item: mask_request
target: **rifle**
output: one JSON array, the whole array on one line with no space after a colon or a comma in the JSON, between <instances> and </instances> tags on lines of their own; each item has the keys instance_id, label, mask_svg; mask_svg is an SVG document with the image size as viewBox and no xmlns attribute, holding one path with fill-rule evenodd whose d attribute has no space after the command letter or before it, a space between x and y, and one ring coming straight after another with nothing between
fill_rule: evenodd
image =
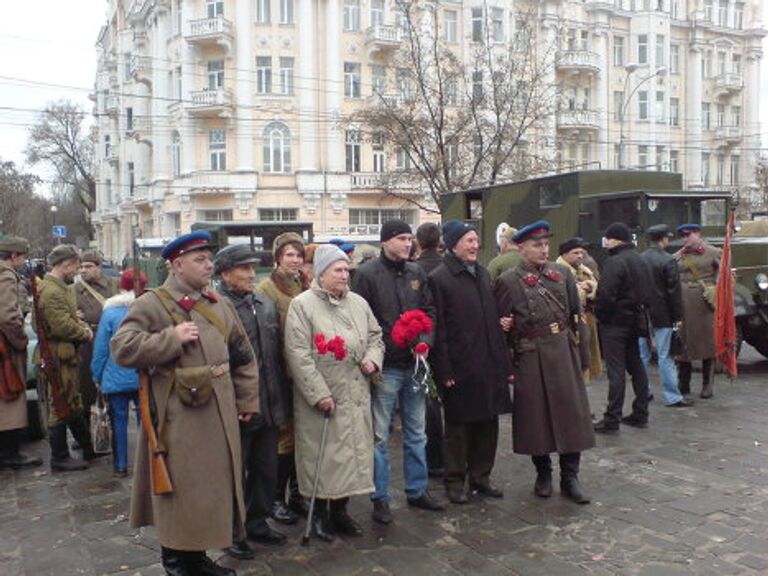
<instances>
[{"instance_id":1,"label":"rifle","mask_svg":"<svg viewBox=\"0 0 768 576\"><path fill-rule=\"evenodd\" d=\"M4 334L0 334L0 400L9 401L15 400L25 389L25 384L14 363L12 351L7 339Z\"/></svg>"},{"instance_id":2,"label":"rifle","mask_svg":"<svg viewBox=\"0 0 768 576\"><path fill-rule=\"evenodd\" d=\"M50 390L51 402L58 418L62 420L68 419L71 415L71 409L63 394L63 385L60 379L60 368L51 352L47 336L44 327L39 302L38 278L34 273L31 277L31 282L35 328L38 336L38 345L41 361L40 367L45 374Z\"/></svg>"},{"instance_id":3,"label":"rifle","mask_svg":"<svg viewBox=\"0 0 768 576\"><path fill-rule=\"evenodd\" d=\"M140 370L139 375L140 384L139 395L140 412L142 427L147 437L149 450L150 478L152 485L153 494L158 495L169 494L173 492L173 488L165 459L165 448L159 445L156 431L152 421L150 404L149 375L145 370Z\"/></svg>"}]
</instances>

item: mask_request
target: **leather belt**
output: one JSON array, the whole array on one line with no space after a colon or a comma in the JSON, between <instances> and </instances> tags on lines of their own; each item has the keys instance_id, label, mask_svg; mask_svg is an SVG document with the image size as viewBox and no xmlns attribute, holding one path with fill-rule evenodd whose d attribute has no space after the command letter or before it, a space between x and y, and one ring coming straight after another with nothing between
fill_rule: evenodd
<instances>
[{"instance_id":1,"label":"leather belt","mask_svg":"<svg viewBox=\"0 0 768 576\"><path fill-rule=\"evenodd\" d=\"M230 370L230 366L228 362L217 365L211 365L211 373L213 377L218 377L227 374Z\"/></svg>"},{"instance_id":2,"label":"leather belt","mask_svg":"<svg viewBox=\"0 0 768 576\"><path fill-rule=\"evenodd\" d=\"M533 339L556 334L565 331L568 325L564 322L554 322L544 326L539 327L520 333L520 338Z\"/></svg>"}]
</instances>

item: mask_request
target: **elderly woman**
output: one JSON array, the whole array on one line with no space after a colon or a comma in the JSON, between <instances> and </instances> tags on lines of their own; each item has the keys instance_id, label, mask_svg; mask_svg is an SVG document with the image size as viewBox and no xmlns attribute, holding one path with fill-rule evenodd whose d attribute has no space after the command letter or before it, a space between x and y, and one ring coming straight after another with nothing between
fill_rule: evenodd
<instances>
[{"instance_id":1,"label":"elderly woman","mask_svg":"<svg viewBox=\"0 0 768 576\"><path fill-rule=\"evenodd\" d=\"M320 453L320 441L324 417L330 417L327 441L319 474L316 510L312 523L312 530L319 539L330 542L334 533L359 536L363 533L360 527L347 513L347 504L350 496L373 492L373 436L369 378L382 366L384 351L380 327L366 301L358 295L349 291L349 257L334 245L320 245L314 255L314 279L310 289L291 301L286 324L285 353L295 386L294 403L296 458L299 487L302 494L309 495L313 486L315 466ZM340 347L325 344L338 337L342 340Z\"/></svg>"},{"instance_id":2,"label":"elderly woman","mask_svg":"<svg viewBox=\"0 0 768 576\"><path fill-rule=\"evenodd\" d=\"M289 306L293 298L297 296L309 287L309 281L303 270L305 262L305 247L302 237L296 233L288 232L276 236L273 245L275 267L271 275L257 286L257 290L270 298L277 306L281 326L280 335L284 333L285 323ZM272 519L285 524L295 524L298 520L298 515L306 516L308 509L298 490L296 475L294 453L294 434L293 421L290 413L288 421L280 427L278 446L278 461L277 486L271 513ZM291 406L292 383L288 378L284 387L287 408ZM289 494L288 501L286 506L286 487Z\"/></svg>"}]
</instances>

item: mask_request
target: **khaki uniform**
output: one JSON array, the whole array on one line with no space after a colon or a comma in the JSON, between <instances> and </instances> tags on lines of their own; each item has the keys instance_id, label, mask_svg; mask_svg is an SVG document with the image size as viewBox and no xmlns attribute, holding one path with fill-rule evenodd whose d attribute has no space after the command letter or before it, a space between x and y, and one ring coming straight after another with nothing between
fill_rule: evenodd
<instances>
[{"instance_id":1,"label":"khaki uniform","mask_svg":"<svg viewBox=\"0 0 768 576\"><path fill-rule=\"evenodd\" d=\"M711 287L716 284L722 250L704 243L704 254L688 253L684 255L680 252L675 254L679 270L683 308L683 319L681 333L684 342L685 355L678 359L685 362L715 358L714 325L714 312L704 299L702 287L698 280ZM697 272L695 277L688 264Z\"/></svg>"},{"instance_id":2,"label":"khaki uniform","mask_svg":"<svg viewBox=\"0 0 768 576\"><path fill-rule=\"evenodd\" d=\"M521 261L521 256L519 252L514 249L498 255L489 262L487 268L490 278L491 286L494 286L499 277L508 270L515 268Z\"/></svg>"},{"instance_id":3,"label":"khaki uniform","mask_svg":"<svg viewBox=\"0 0 768 576\"><path fill-rule=\"evenodd\" d=\"M78 319L75 296L70 286L48 273L38 285L39 292L38 299L41 317L36 322L38 330L43 330L49 344L51 353L54 359L62 388L60 392L70 411L70 417L81 416L83 411L83 404L80 388L80 357L77 350L78 346L87 341L88 325ZM56 411L51 394L51 388L42 368L38 368L38 374L45 384L48 412L48 426L52 427L65 421ZM39 349L37 353L39 363Z\"/></svg>"},{"instance_id":4,"label":"khaki uniform","mask_svg":"<svg viewBox=\"0 0 768 576\"><path fill-rule=\"evenodd\" d=\"M4 261L0 261L0 331L5 338L12 355L13 362L22 379L26 380L26 364L28 339L24 329L24 321L19 300L21 280L16 270ZM9 401L0 401L0 432L27 427L26 395L22 392L16 399Z\"/></svg>"},{"instance_id":5,"label":"khaki uniform","mask_svg":"<svg viewBox=\"0 0 768 576\"><path fill-rule=\"evenodd\" d=\"M186 296L201 300L225 325L227 338L195 308L186 313L177 303L175 309L180 316L190 318L199 328L199 340L183 346L175 333L172 318L156 293L146 293L135 301L111 342L112 355L119 365L140 370L154 370L150 390L155 404L159 441L167 450L167 463L174 490L172 494L159 496L152 495L146 435L141 431L136 454L130 518L132 527L155 525L161 545L176 550L202 550L228 547L232 541L233 524L242 531L244 514L238 413L253 413L259 411L258 367L245 331L232 305L226 298L209 297L187 290L171 274L162 286L176 303ZM206 404L195 407L184 404L174 389L174 368L211 366L212 395Z\"/></svg>"}]
</instances>

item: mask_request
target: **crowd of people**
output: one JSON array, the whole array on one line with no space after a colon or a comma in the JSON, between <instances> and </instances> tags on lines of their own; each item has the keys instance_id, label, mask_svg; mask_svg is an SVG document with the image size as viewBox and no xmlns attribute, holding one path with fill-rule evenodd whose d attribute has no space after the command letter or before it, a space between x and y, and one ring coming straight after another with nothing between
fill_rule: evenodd
<instances>
[{"instance_id":1,"label":"crowd of people","mask_svg":"<svg viewBox=\"0 0 768 576\"><path fill-rule=\"evenodd\" d=\"M350 257L354 245L306 244L300 235L285 232L274 240L274 270L256 285L256 255L248 245L230 245L217 251L208 232L196 231L173 240L162 251L170 275L161 287L146 290L147 278L127 268L116 280L102 274L100 253L59 244L47 257L48 274L33 286L33 322L39 338L39 378L45 391L52 470L76 472L96 457L89 428L90 406L105 401L110 408L114 475L127 477L129 412L141 397L142 425L133 466L131 526L156 526L163 567L169 575L234 574L207 557L206 550L221 547L238 560L255 557L250 542L279 546L287 539L272 523L294 524L306 516L313 536L329 543L336 535L359 536L364 532L347 510L350 497L368 495L374 522L392 524L390 449L394 418L400 417L405 498L409 506L439 514L446 507L428 491L429 477L442 477L450 504L465 505L471 493L501 499L504 492L492 481L501 414L512 413L514 452L532 457L535 495L546 499L553 494L552 454L559 457L561 495L581 505L591 501L579 479L581 453L595 445L595 433L617 433L621 424L646 428L652 391L646 369L655 347L665 406L690 407L692 361L703 361L701 399L714 396L711 292L718 274L719 251L703 241L699 224L684 224L676 228L684 246L674 255L666 251L672 234L664 224L647 229L648 250L638 254L629 227L617 221L605 230L607 257L599 268L581 237L561 243L556 262L550 253L551 225L544 220L502 232L499 255L486 268L479 263L480 237L473 225L458 221L422 224L415 234L405 221L392 220L381 225L381 252L355 265ZM28 299L18 272L26 261L29 246L23 238L0 238L0 329L5 362L23 378L26 367L27 336L24 327ZM26 424L25 395L10 384L5 369L0 394L0 467L18 469L43 463L20 452L20 431ZM604 365L610 383L604 416L594 423L585 385L602 374ZM627 372L635 395L630 414L623 414ZM83 458L73 458L66 438L69 429Z\"/></svg>"}]
</instances>

